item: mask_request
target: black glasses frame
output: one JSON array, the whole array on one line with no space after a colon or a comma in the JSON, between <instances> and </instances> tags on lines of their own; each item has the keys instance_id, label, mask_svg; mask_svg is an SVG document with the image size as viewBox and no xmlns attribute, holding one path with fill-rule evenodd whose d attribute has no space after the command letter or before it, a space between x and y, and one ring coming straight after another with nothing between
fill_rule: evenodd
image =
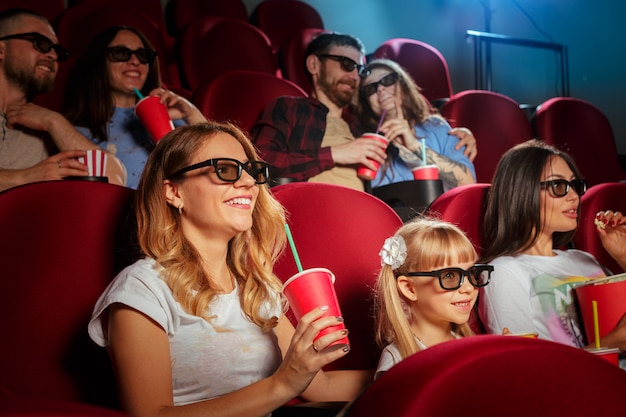
<instances>
[{"instance_id":1,"label":"black glasses frame","mask_svg":"<svg viewBox=\"0 0 626 417\"><path fill-rule=\"evenodd\" d=\"M64 62L68 60L71 54L69 50L61 45L53 43L52 40L41 34L36 32L29 32L27 33L22 33L4 36L0 38L0 41L6 40L17 39L31 41L36 50L42 53L49 53L53 48L57 55L57 61Z\"/></svg>"},{"instance_id":2,"label":"black glasses frame","mask_svg":"<svg viewBox=\"0 0 626 417\"><path fill-rule=\"evenodd\" d=\"M240 179L243 171L244 171L254 178L256 184L265 184L269 179L269 166L267 163L260 161L250 161L243 163L235 159L229 158L214 158L188 166L177 171L167 177L167 179L175 179L190 171L206 167L214 167L216 176L222 181L228 183L235 183ZM233 164L232 166L237 166L237 173L235 178L225 178L224 173L220 169L219 162L228 162Z\"/></svg>"},{"instance_id":3,"label":"black glasses frame","mask_svg":"<svg viewBox=\"0 0 626 417\"><path fill-rule=\"evenodd\" d=\"M587 185L586 180L582 179L576 179L569 181L562 179L557 179L555 180L543 181L539 183L542 188L549 190L554 197L562 197L566 196L569 192L571 187L581 198L586 192L587 190Z\"/></svg>"},{"instance_id":4,"label":"black glasses frame","mask_svg":"<svg viewBox=\"0 0 626 417\"><path fill-rule=\"evenodd\" d=\"M365 97L368 97L372 95L377 92L379 85L387 87L397 83L399 79L399 75L395 72L392 72L387 75L383 77L378 81L365 85L361 88L362 92Z\"/></svg>"},{"instance_id":5,"label":"black glasses frame","mask_svg":"<svg viewBox=\"0 0 626 417\"><path fill-rule=\"evenodd\" d=\"M413 276L426 276L437 277L441 288L445 290L457 290L463 285L465 276L467 276L470 283L476 288L484 287L490 282L492 273L494 269L493 265L485 264L477 264L467 270L459 268L445 268L428 272L414 272L402 273L398 275ZM444 285L444 276L450 273L459 273L460 277L457 285L451 287ZM485 272L488 273L486 282L478 282L476 277L481 275Z\"/></svg>"},{"instance_id":6,"label":"black glasses frame","mask_svg":"<svg viewBox=\"0 0 626 417\"><path fill-rule=\"evenodd\" d=\"M145 64L152 64L156 58L158 54L156 51L149 49L143 48L139 48L135 50L132 50L124 46L113 46L107 48L106 51L107 55L111 61L116 62L127 62L131 59L132 55L136 56L140 63Z\"/></svg>"},{"instance_id":7,"label":"black glasses frame","mask_svg":"<svg viewBox=\"0 0 626 417\"><path fill-rule=\"evenodd\" d=\"M316 55L321 59L330 59L339 62L340 66L342 70L349 73L356 69L360 77L363 78L369 75L369 71L366 69L366 65L359 64L350 58L343 56L339 55L325 54Z\"/></svg>"}]
</instances>

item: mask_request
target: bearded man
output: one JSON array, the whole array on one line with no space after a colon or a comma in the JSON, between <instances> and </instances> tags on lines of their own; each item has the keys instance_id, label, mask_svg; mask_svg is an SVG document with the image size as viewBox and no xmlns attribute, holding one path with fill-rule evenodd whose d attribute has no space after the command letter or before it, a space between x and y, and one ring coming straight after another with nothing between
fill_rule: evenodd
<instances>
[{"instance_id":1,"label":"bearded man","mask_svg":"<svg viewBox=\"0 0 626 417\"><path fill-rule=\"evenodd\" d=\"M52 90L60 61L66 60L69 56L69 51L59 44L54 31L45 17L26 9L11 9L0 13L0 191L27 183L49 180L58 180L71 176L88 176L88 168L76 159L85 155L86 150L100 148L83 137L61 114L32 103L32 99L38 94ZM123 186L126 181L126 171L124 166L114 155L109 155L106 171L109 182Z\"/></svg>"},{"instance_id":2,"label":"bearded man","mask_svg":"<svg viewBox=\"0 0 626 417\"><path fill-rule=\"evenodd\" d=\"M321 33L310 42L305 53L305 64L312 87L309 97L280 97L269 104L251 131L251 135L263 159L272 166L272 176L300 181L312 181L338 184L364 191L364 182L357 177L356 167L361 163L372 169L376 168L372 161L382 163L386 157L385 146L374 139L360 138L362 133L351 110L351 105L357 93L364 66L364 47L360 40L350 35L335 33Z\"/></svg>"}]
</instances>

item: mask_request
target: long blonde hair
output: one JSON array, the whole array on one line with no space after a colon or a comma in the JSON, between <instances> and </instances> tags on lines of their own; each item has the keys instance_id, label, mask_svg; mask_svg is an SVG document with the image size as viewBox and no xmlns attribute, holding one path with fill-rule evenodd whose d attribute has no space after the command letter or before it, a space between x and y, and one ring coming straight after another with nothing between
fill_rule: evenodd
<instances>
[{"instance_id":1,"label":"long blonde hair","mask_svg":"<svg viewBox=\"0 0 626 417\"><path fill-rule=\"evenodd\" d=\"M162 277L171 289L175 298L188 313L211 320L211 312L206 308L218 292L201 266L200 256L196 249L183 235L179 211L166 202L164 182L172 173L191 164L192 156L211 138L220 132L228 134L241 143L249 160L259 160L257 153L247 136L234 125L210 122L175 129L163 138L149 156L137 190L136 213L138 224L138 241L143 252L163 267ZM263 317L261 306L268 302L277 307L282 302L275 294L280 293L281 284L272 271L274 262L283 250L285 241L284 226L285 216L283 207L273 198L266 185L259 185L259 192L252 216L253 222L252 228L230 239L227 257L227 263L239 286L239 295L244 313L253 322L267 331L276 325L278 319Z\"/></svg>"},{"instance_id":2,"label":"long blonde hair","mask_svg":"<svg viewBox=\"0 0 626 417\"><path fill-rule=\"evenodd\" d=\"M391 343L395 343L403 359L420 350L415 338L411 330L411 310L408 306L409 301L400 292L397 285L396 278L411 271L429 271L439 266L456 262L463 263L476 261L477 253L469 240L459 228L447 222L432 218L418 217L403 226L393 235L403 237L407 250L407 257L403 264L394 270L391 265L383 264L377 281L376 292L376 340L381 347ZM462 337L474 334L467 323L462 324L450 323L451 330Z\"/></svg>"}]
</instances>

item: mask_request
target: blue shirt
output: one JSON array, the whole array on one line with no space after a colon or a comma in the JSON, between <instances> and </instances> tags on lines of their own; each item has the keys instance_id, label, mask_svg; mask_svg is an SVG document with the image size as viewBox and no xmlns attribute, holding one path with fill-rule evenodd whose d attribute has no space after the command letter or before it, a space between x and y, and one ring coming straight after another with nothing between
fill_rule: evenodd
<instances>
[{"instance_id":1,"label":"blue shirt","mask_svg":"<svg viewBox=\"0 0 626 417\"><path fill-rule=\"evenodd\" d=\"M475 169L472 163L463 153L463 148L456 150L455 147L459 141L458 137L447 133L451 130L450 126L445 120L435 117L431 117L422 124L415 127L415 131L417 138L426 138L426 146L435 152L452 160L467 166L475 179L476 178ZM397 182L413 180L413 175L411 170L400 157L398 149L392 146L389 163L385 170L382 165L376 177L372 182L372 187L377 187Z\"/></svg>"},{"instance_id":2,"label":"blue shirt","mask_svg":"<svg viewBox=\"0 0 626 417\"><path fill-rule=\"evenodd\" d=\"M100 141L92 136L90 130L85 127L76 127L76 129L88 139L102 148L111 152L125 165L127 172L127 187L136 189L148 156L154 147L154 142L144 127L134 113L134 108L125 108L115 107L113 115L107 125L107 134L109 139L106 141ZM175 127L186 125L182 119L174 121Z\"/></svg>"}]
</instances>

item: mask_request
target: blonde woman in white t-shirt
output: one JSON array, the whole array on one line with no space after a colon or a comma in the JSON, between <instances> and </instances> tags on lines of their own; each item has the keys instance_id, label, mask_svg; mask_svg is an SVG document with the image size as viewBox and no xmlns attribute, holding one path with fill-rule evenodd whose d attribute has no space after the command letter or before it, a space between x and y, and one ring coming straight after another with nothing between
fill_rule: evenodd
<instances>
[{"instance_id":1,"label":"blonde woman in white t-shirt","mask_svg":"<svg viewBox=\"0 0 626 417\"><path fill-rule=\"evenodd\" d=\"M89 329L90 335L98 344L108 347L116 373L121 403L125 412L138 417L174 416L265 416L297 396L313 401L350 401L365 386L371 376L369 371L345 371L323 372L322 367L349 353L349 348L335 350L323 348L345 336L347 331L336 331L313 341L320 330L342 321L341 317L322 317L326 307L321 306L304 315L295 329L285 316L280 294L281 284L272 272L272 265L284 245L284 211L267 189L268 166L259 160L248 138L235 126L213 123L177 128L159 142L147 161L137 192L138 240L146 258L125 269L114 281L97 303Z\"/></svg>"}]
</instances>

